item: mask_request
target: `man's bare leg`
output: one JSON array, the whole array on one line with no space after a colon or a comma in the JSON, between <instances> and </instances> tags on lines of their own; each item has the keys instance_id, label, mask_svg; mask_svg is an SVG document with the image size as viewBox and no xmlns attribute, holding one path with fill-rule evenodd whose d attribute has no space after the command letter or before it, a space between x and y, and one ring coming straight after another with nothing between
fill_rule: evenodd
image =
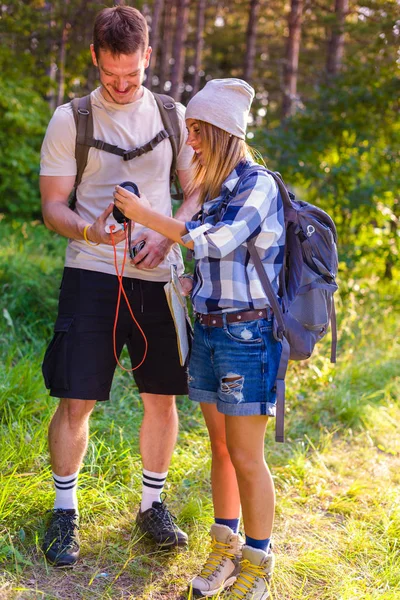
<instances>
[{"instance_id":1,"label":"man's bare leg","mask_svg":"<svg viewBox=\"0 0 400 600\"><path fill-rule=\"evenodd\" d=\"M158 472L164 472L168 470L174 448L176 443L178 430L178 417L175 402L175 396L150 394L144 392L141 396L144 407L144 415L140 431L140 449L143 466L146 470Z\"/></svg>"},{"instance_id":2,"label":"man's bare leg","mask_svg":"<svg viewBox=\"0 0 400 600\"><path fill-rule=\"evenodd\" d=\"M48 438L52 470L58 475L65 476L72 474L79 470L87 449L89 426L89 417L97 401L93 400L61 399L58 407L53 416L49 427Z\"/></svg>"},{"instance_id":3,"label":"man's bare leg","mask_svg":"<svg viewBox=\"0 0 400 600\"><path fill-rule=\"evenodd\" d=\"M50 519L42 547L47 560L55 566L71 566L78 560L79 554L78 518L76 492L78 473L87 448L89 428L89 418L96 401L92 400L61 399L50 423L48 437L54 483L56 490L56 498L53 512Z\"/></svg>"},{"instance_id":4,"label":"man's bare leg","mask_svg":"<svg viewBox=\"0 0 400 600\"><path fill-rule=\"evenodd\" d=\"M166 547L187 545L187 535L179 529L163 503L153 505L153 502L159 502L176 442L178 430L178 418L174 396L143 393L141 395L144 406L144 415L140 431L140 449L143 466L143 481L141 509L138 514L137 521L138 525L143 532L147 534L157 543Z\"/></svg>"}]
</instances>

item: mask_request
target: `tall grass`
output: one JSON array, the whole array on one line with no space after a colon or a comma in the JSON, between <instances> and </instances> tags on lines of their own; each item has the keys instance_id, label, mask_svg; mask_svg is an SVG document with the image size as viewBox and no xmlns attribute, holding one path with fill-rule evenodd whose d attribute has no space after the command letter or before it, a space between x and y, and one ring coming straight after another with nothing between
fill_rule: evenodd
<instances>
[{"instance_id":1,"label":"tall grass","mask_svg":"<svg viewBox=\"0 0 400 600\"><path fill-rule=\"evenodd\" d=\"M210 459L209 442L198 409L184 397L178 399L181 426L178 445L173 458L167 488L169 505L191 537L189 551L168 553L157 551L134 530L134 519L140 498L141 476L138 435L142 412L140 400L129 376L119 371L113 386L111 402L99 405L92 416L89 449L80 478L79 493L82 527L82 561L70 572L48 568L40 552L45 511L52 506L53 495L47 452L47 426L56 402L47 395L41 376L41 361L54 321L65 242L45 230L41 224L1 223L0 255L0 598L173 599L181 595L207 553L207 531L213 518L209 481ZM339 309L340 346L337 366L329 364L329 339L324 342L310 362L291 364L287 381L287 444L276 445L271 425L266 438L266 456L274 475L278 497L275 536L277 563L271 597L282 600L346 600L375 599L392 600L400 598L400 445L398 433L400 406L398 291L395 283L379 284L370 277L353 281L343 273Z\"/></svg>"}]
</instances>

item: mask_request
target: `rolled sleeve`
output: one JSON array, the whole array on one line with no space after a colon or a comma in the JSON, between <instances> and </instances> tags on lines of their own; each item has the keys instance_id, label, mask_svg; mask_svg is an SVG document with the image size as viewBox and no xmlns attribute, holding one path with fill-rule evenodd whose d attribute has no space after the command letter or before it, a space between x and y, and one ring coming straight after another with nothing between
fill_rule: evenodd
<instances>
[{"instance_id":1,"label":"rolled sleeve","mask_svg":"<svg viewBox=\"0 0 400 600\"><path fill-rule=\"evenodd\" d=\"M182 241L185 243L192 241L194 245L193 253L195 258L198 259L202 258L208 255L208 244L205 235L206 231L211 228L211 225L206 223L202 224L198 221L191 221L184 224L189 232L182 237Z\"/></svg>"}]
</instances>

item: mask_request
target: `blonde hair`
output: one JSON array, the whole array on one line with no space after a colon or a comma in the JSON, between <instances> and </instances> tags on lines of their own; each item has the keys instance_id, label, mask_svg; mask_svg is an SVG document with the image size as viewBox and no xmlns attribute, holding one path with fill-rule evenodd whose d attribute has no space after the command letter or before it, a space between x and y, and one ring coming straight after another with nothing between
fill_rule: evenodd
<instances>
[{"instance_id":1,"label":"blonde hair","mask_svg":"<svg viewBox=\"0 0 400 600\"><path fill-rule=\"evenodd\" d=\"M243 160L255 157L252 150L245 141L213 125L203 121L195 120L199 127L201 138L201 150L203 165L195 154L192 160L192 164L194 168L194 173L191 190L200 189L199 203L203 204L206 198L212 199L217 197L220 192L222 184L235 167Z\"/></svg>"}]
</instances>

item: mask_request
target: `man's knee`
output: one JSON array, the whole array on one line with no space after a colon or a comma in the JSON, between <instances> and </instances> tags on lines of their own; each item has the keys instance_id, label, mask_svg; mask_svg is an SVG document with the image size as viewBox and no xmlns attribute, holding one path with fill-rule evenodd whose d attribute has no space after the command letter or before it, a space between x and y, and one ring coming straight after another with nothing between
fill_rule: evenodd
<instances>
[{"instance_id":1,"label":"man's knee","mask_svg":"<svg viewBox=\"0 0 400 600\"><path fill-rule=\"evenodd\" d=\"M59 418L66 423L72 428L81 426L86 421L87 421L96 403L95 400L62 399L61 399L57 411Z\"/></svg>"},{"instance_id":2,"label":"man's knee","mask_svg":"<svg viewBox=\"0 0 400 600\"><path fill-rule=\"evenodd\" d=\"M159 420L168 420L176 415L177 413L176 409L175 396L150 394L141 394L145 414Z\"/></svg>"}]
</instances>

